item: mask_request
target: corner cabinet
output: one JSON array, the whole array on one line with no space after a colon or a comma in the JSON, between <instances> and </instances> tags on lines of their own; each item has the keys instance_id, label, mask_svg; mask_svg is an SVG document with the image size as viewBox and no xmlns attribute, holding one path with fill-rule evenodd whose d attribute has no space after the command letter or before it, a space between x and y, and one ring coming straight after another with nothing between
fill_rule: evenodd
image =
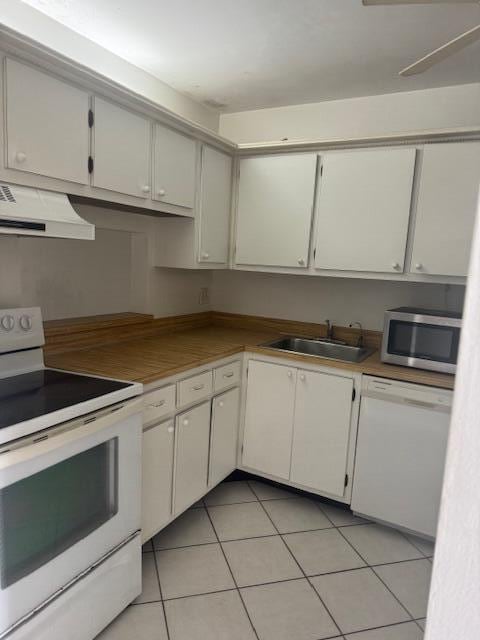
<instances>
[{"instance_id":1,"label":"corner cabinet","mask_svg":"<svg viewBox=\"0 0 480 640\"><path fill-rule=\"evenodd\" d=\"M388 148L339 152L332 152L323 156L317 211L317 226L315 260L315 269L403 273L409 222L416 152L414 148Z\"/></svg>"},{"instance_id":2,"label":"corner cabinet","mask_svg":"<svg viewBox=\"0 0 480 640\"><path fill-rule=\"evenodd\" d=\"M350 476L353 465L353 453L358 405L354 392L355 383L353 377L301 369L282 364L249 360L248 369L242 463L246 470L262 474L269 478L287 482L300 488L329 496L341 501L347 501L351 490Z\"/></svg>"},{"instance_id":3,"label":"corner cabinet","mask_svg":"<svg viewBox=\"0 0 480 640\"><path fill-rule=\"evenodd\" d=\"M154 266L193 269L212 268L228 268L229 251L232 169L232 157L205 144L201 150L200 185L194 219L166 218L158 220L158 233L155 240L154 257ZM180 168L177 173L181 174Z\"/></svg>"},{"instance_id":4,"label":"corner cabinet","mask_svg":"<svg viewBox=\"0 0 480 640\"><path fill-rule=\"evenodd\" d=\"M88 167L89 141L88 115L89 109L89 94L67 83L34 68L11 59L5 59L4 77L6 156L6 168L86 185L89 181Z\"/></svg>"},{"instance_id":5,"label":"corner cabinet","mask_svg":"<svg viewBox=\"0 0 480 640\"><path fill-rule=\"evenodd\" d=\"M317 155L307 153L245 158L240 160L236 230L235 265L247 265L277 267L294 267L302 271L308 267L310 236L314 199L316 177Z\"/></svg>"},{"instance_id":6,"label":"corner cabinet","mask_svg":"<svg viewBox=\"0 0 480 640\"><path fill-rule=\"evenodd\" d=\"M451 276L466 276L468 272L471 242L477 209L480 183L480 142L464 142L460 143L438 144L425 146L421 165L420 182L414 232L414 239L411 266L411 273Z\"/></svg>"},{"instance_id":7,"label":"corner cabinet","mask_svg":"<svg viewBox=\"0 0 480 640\"><path fill-rule=\"evenodd\" d=\"M151 198L151 167L150 163L151 149L151 125L150 121L128 110L99 98L94 97L94 120L92 144L94 165L92 175L92 184L96 187L143 198Z\"/></svg>"}]
</instances>

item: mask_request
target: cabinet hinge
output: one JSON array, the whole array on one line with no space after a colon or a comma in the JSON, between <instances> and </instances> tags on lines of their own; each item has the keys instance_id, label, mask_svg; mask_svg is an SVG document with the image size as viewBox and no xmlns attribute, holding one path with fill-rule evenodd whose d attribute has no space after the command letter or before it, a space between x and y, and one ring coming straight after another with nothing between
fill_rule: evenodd
<instances>
[{"instance_id":1,"label":"cabinet hinge","mask_svg":"<svg viewBox=\"0 0 480 640\"><path fill-rule=\"evenodd\" d=\"M344 487L347 487L349 482L349 475L347 474L345 474Z\"/></svg>"},{"instance_id":2,"label":"cabinet hinge","mask_svg":"<svg viewBox=\"0 0 480 640\"><path fill-rule=\"evenodd\" d=\"M92 156L89 156L88 159L88 170L89 174L93 173L94 167L94 161Z\"/></svg>"},{"instance_id":3,"label":"cabinet hinge","mask_svg":"<svg viewBox=\"0 0 480 640\"><path fill-rule=\"evenodd\" d=\"M321 165L320 168L320 176L323 176L323 165Z\"/></svg>"},{"instance_id":4,"label":"cabinet hinge","mask_svg":"<svg viewBox=\"0 0 480 640\"><path fill-rule=\"evenodd\" d=\"M352 391L352 402L354 402L356 398L356 391L355 386Z\"/></svg>"},{"instance_id":5,"label":"cabinet hinge","mask_svg":"<svg viewBox=\"0 0 480 640\"><path fill-rule=\"evenodd\" d=\"M88 124L89 128L92 128L94 124L94 113L92 109L89 109L88 114Z\"/></svg>"},{"instance_id":6,"label":"cabinet hinge","mask_svg":"<svg viewBox=\"0 0 480 640\"><path fill-rule=\"evenodd\" d=\"M314 260L316 257L316 248L314 248L313 255Z\"/></svg>"}]
</instances>

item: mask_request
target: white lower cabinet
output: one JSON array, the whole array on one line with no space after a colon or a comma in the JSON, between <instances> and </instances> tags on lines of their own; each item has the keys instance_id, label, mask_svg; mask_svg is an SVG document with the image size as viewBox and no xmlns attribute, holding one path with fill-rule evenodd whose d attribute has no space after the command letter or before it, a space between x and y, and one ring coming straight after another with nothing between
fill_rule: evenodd
<instances>
[{"instance_id":1,"label":"white lower cabinet","mask_svg":"<svg viewBox=\"0 0 480 640\"><path fill-rule=\"evenodd\" d=\"M253 360L249 362L242 464L246 467L318 492L344 499L350 450L354 379L328 373L308 371L287 366Z\"/></svg>"},{"instance_id":2,"label":"white lower cabinet","mask_svg":"<svg viewBox=\"0 0 480 640\"><path fill-rule=\"evenodd\" d=\"M251 360L249 364L248 373L244 439L242 461L245 466L253 470L257 470L282 479L289 480L295 396L295 390L297 374L296 369L292 367Z\"/></svg>"},{"instance_id":3,"label":"white lower cabinet","mask_svg":"<svg viewBox=\"0 0 480 640\"><path fill-rule=\"evenodd\" d=\"M207 490L207 484L209 449L211 402L208 401L181 414L176 417L176 437L174 483L174 515L178 514L187 508L196 500L204 495Z\"/></svg>"},{"instance_id":4,"label":"white lower cabinet","mask_svg":"<svg viewBox=\"0 0 480 640\"><path fill-rule=\"evenodd\" d=\"M234 388L214 398L212 402L212 416L210 442L209 486L215 486L236 469L238 430L238 424L240 393L239 388Z\"/></svg>"},{"instance_id":5,"label":"white lower cabinet","mask_svg":"<svg viewBox=\"0 0 480 640\"><path fill-rule=\"evenodd\" d=\"M143 542L149 539L163 527L171 518L171 506L174 451L174 439L175 435L174 420L171 419L146 429L143 434L142 481L142 538Z\"/></svg>"},{"instance_id":6,"label":"white lower cabinet","mask_svg":"<svg viewBox=\"0 0 480 640\"><path fill-rule=\"evenodd\" d=\"M297 375L297 382L290 481L336 496L343 496L345 489L352 405L353 379L327 374L300 370Z\"/></svg>"}]
</instances>

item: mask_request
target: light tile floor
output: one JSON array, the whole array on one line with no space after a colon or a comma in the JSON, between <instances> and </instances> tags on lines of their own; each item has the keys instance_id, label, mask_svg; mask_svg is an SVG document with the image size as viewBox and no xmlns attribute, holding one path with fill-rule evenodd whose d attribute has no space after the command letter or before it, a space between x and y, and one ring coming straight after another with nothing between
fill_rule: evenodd
<instances>
[{"instance_id":1,"label":"light tile floor","mask_svg":"<svg viewBox=\"0 0 480 640\"><path fill-rule=\"evenodd\" d=\"M143 554L143 592L96 640L249 640L323 640L329 638L349 640L419 640L423 638L433 550L433 544L356 517L348 510L258 481L235 481L222 483L146 545Z\"/></svg>"}]
</instances>

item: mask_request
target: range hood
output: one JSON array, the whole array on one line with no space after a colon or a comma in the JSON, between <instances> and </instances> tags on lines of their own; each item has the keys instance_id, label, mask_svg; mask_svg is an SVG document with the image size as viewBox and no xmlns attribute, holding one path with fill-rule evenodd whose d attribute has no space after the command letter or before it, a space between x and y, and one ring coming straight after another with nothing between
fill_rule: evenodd
<instances>
[{"instance_id":1,"label":"range hood","mask_svg":"<svg viewBox=\"0 0 480 640\"><path fill-rule=\"evenodd\" d=\"M7 184L0 182L0 234L7 234L93 240L95 236L95 227L81 218L74 210L66 194L40 190L34 188Z\"/></svg>"}]
</instances>

